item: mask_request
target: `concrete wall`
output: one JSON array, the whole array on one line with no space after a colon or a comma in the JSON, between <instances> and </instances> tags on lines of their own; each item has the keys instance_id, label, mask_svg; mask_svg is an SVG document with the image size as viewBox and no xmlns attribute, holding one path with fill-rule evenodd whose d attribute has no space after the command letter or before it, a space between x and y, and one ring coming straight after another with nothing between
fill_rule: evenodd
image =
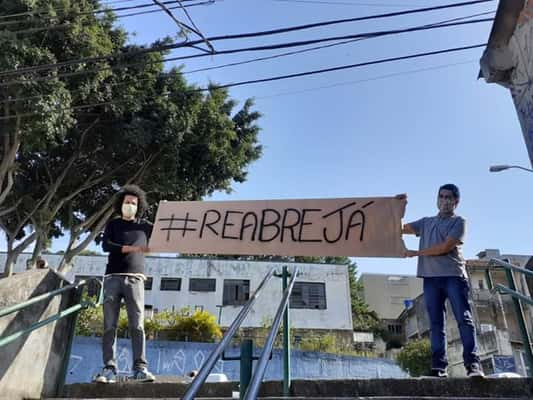
<instances>
[{"instance_id":1,"label":"concrete wall","mask_svg":"<svg viewBox=\"0 0 533 400\"><path fill-rule=\"evenodd\" d=\"M0 349L0 397L9 399L36 398L46 397L55 395L56 388L61 378L62 365L65 355L64 351L72 321L69 317L59 322L46 325L28 335L23 336ZM28 299L60 287L61 281L53 272L46 270L34 270L14 275L9 278L0 279L0 309L23 302ZM57 296L51 300L40 302L16 313L0 318L0 337L5 337L55 314L71 305L72 293L61 296Z\"/></svg>"},{"instance_id":2,"label":"concrete wall","mask_svg":"<svg viewBox=\"0 0 533 400\"><path fill-rule=\"evenodd\" d=\"M285 264L291 271L297 265L301 272L298 281L325 283L326 301L326 309L297 309L292 314L291 323L294 328L311 329L353 330L347 265L313 264L301 264L215 260L160 257L146 257L146 274L153 279L152 290L145 292L145 303L158 310L202 307L218 318L220 310L216 305L222 305L224 279L241 279L250 281L250 292L254 291L270 268L276 267L279 273ZM242 327L263 327L274 317L281 295L281 279L272 278L244 322ZM74 269L70 272L70 276L81 275L102 276L105 271L107 256L79 256L75 258ZM189 292L189 278L209 278L216 279L216 292ZM220 315L220 325L226 327L230 325L242 307L238 306L224 306ZM181 278L181 291L159 291L161 278L174 277ZM29 254L22 254L17 261L15 271L24 270ZM61 256L57 255L43 255L52 267L58 264ZM4 265L5 253L0 253L0 265Z\"/></svg>"},{"instance_id":3,"label":"concrete wall","mask_svg":"<svg viewBox=\"0 0 533 400\"><path fill-rule=\"evenodd\" d=\"M489 374L496 372L520 372L513 354L513 350L507 331L495 330L477 334L478 352L484 369L486 369L485 373ZM460 338L456 337L448 341L448 353L449 365L448 371L451 377L461 377L466 376L462 357L463 347ZM507 359L505 368L499 364L505 359Z\"/></svg>"},{"instance_id":4,"label":"concrete wall","mask_svg":"<svg viewBox=\"0 0 533 400\"><path fill-rule=\"evenodd\" d=\"M363 378L404 378L408 375L401 370L399 366L389 360L364 358L298 351L292 351L291 370L294 379L340 379ZM150 370L157 375L182 375L194 369L199 369L216 344L163 341L147 341L147 356ZM75 337L68 372L67 383L88 382L102 368L101 353L101 342L100 338L80 337ZM131 374L132 363L131 356L131 345L129 339L119 339L117 345L117 358L119 373L124 374ZM265 380L282 380L282 355L281 350L274 350L273 358L270 362L265 376ZM239 362L218 360L213 372L225 373L230 380L239 381ZM228 356L238 355L240 349L234 348L227 351ZM254 354L259 355L261 350L256 348Z\"/></svg>"},{"instance_id":5,"label":"concrete wall","mask_svg":"<svg viewBox=\"0 0 533 400\"><path fill-rule=\"evenodd\" d=\"M362 282L364 289L364 300L369 306L369 308L377 313L380 319L396 319L405 308L404 300L411 300L422 294L422 280L414 276L404 275L372 274L365 273L361 275L360 281Z\"/></svg>"}]
</instances>

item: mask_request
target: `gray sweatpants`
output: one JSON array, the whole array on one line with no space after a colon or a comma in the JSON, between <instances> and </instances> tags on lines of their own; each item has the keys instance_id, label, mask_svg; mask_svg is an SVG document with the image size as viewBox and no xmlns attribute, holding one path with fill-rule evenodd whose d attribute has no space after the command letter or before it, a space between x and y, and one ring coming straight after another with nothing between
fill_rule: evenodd
<instances>
[{"instance_id":1,"label":"gray sweatpants","mask_svg":"<svg viewBox=\"0 0 533 400\"><path fill-rule=\"evenodd\" d=\"M103 306L104 316L104 331L102 344L103 348L103 361L105 366L110 367L117 368L115 356L116 348L116 336L121 300L124 299L128 318L128 325L132 342L133 358L133 370L137 370L145 368L147 364L145 353L144 312L144 282L140 277L123 275L110 275L104 279L104 302Z\"/></svg>"}]
</instances>

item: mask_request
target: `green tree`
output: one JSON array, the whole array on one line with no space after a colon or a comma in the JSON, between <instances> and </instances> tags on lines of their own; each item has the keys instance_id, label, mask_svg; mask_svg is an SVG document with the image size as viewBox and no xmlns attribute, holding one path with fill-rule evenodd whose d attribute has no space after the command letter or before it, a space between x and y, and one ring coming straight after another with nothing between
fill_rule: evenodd
<instances>
[{"instance_id":1,"label":"green tree","mask_svg":"<svg viewBox=\"0 0 533 400\"><path fill-rule=\"evenodd\" d=\"M100 252L86 249L87 250L82 250L79 255L86 256L92 256L103 255Z\"/></svg>"},{"instance_id":2,"label":"green tree","mask_svg":"<svg viewBox=\"0 0 533 400\"><path fill-rule=\"evenodd\" d=\"M113 197L118 187L128 183L138 183L148 192L152 216L159 200L197 200L218 190L230 191L232 183L245 181L247 166L261 155L261 147L257 142L259 113L254 110L250 99L239 109L226 90L213 88L205 93L187 83L178 69L164 70L162 60L164 53L141 53L142 47L128 44L127 33L116 27L113 13L94 14L89 11L101 6L98 0L14 0L0 2L0 14L45 10L49 12L24 14L17 24L3 24L0 28L0 69L7 71L27 66L66 61L78 58L122 54L110 59L100 59L81 66L77 64L34 72L0 75L0 82L8 89L0 92L0 100L9 106L3 110L7 123L0 149L4 156L0 165L0 227L7 235L8 255L4 271L8 275L19 254L33 243L33 260L37 258L52 238L68 232L69 240L60 268L67 269L73 258L93 241L113 214ZM15 33L19 29L34 29L31 35ZM152 45L167 44L172 39L165 39Z\"/></svg>"},{"instance_id":3,"label":"green tree","mask_svg":"<svg viewBox=\"0 0 533 400\"><path fill-rule=\"evenodd\" d=\"M362 284L357 277L357 265L355 262L351 262L348 266L350 291L351 297L351 307L354 330L359 331L367 331L378 332L380 323L379 318L375 312L370 310L364 299L363 289L364 289Z\"/></svg>"},{"instance_id":4,"label":"green tree","mask_svg":"<svg viewBox=\"0 0 533 400\"><path fill-rule=\"evenodd\" d=\"M199 311L199 310L189 315L181 316L171 328L175 335L175 340L199 342L214 342L218 340L222 337L222 333L216 321L215 316L206 311Z\"/></svg>"},{"instance_id":5,"label":"green tree","mask_svg":"<svg viewBox=\"0 0 533 400\"><path fill-rule=\"evenodd\" d=\"M102 336L103 332L103 310L101 306L97 306L95 307L89 307L81 310L77 317L75 331L75 335L82 336ZM94 305L97 300L95 296L90 297L84 294L81 301L91 301Z\"/></svg>"},{"instance_id":6,"label":"green tree","mask_svg":"<svg viewBox=\"0 0 533 400\"><path fill-rule=\"evenodd\" d=\"M147 336L157 338L160 332L165 332L165 336L172 340L202 342L213 342L222 338L222 332L213 315L206 311L195 310L195 312L191 312L190 308L184 308L178 311L171 311L167 310L157 313L151 318L145 320L145 328Z\"/></svg>"},{"instance_id":7,"label":"green tree","mask_svg":"<svg viewBox=\"0 0 533 400\"><path fill-rule=\"evenodd\" d=\"M2 103L2 138L0 148L3 156L0 168L0 225L7 237L8 256L6 273L18 254L42 236L37 221L46 214L39 210L40 206L49 202L49 198L37 189L26 185L23 178L31 177L20 170L29 162L41 159L54 146L68 142L68 132L79 124L87 123L83 114L74 111L74 104L93 101L95 92L87 89L106 78L105 72L81 75L67 79L60 79L58 72L75 72L76 67L67 67L62 70L52 69L37 72L17 73L4 72L0 80L2 85L0 96ZM14 18L0 27L0 70L12 71L21 67L59 62L76 56L89 57L110 54L121 44L121 30L111 28L112 19L107 15L96 16L91 13L79 14L97 6L97 2L88 0L72 1L45 1L12 0L0 2L1 15L19 14ZM40 240L39 247L45 247L47 240L44 235ZM48 176L49 180L59 184L58 179ZM36 156L30 160L25 156L29 154ZM38 9L38 13L27 13ZM52 192L55 185L50 183Z\"/></svg>"},{"instance_id":8,"label":"green tree","mask_svg":"<svg viewBox=\"0 0 533 400\"><path fill-rule=\"evenodd\" d=\"M408 343L404 346L398 355L397 360L402 369L409 373L411 376L415 377L424 375L428 375L431 371L431 351L429 339L419 339Z\"/></svg>"}]
</instances>

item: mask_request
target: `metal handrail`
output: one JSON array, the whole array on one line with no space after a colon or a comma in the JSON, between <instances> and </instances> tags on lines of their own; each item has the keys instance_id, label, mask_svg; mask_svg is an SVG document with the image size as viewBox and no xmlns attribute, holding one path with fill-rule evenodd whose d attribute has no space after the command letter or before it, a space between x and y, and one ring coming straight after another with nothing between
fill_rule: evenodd
<instances>
[{"instance_id":1,"label":"metal handrail","mask_svg":"<svg viewBox=\"0 0 533 400\"><path fill-rule=\"evenodd\" d=\"M198 374L194 379L186 391L181 400L192 400L200 389L223 352L246 317L252 306L255 302L263 288L274 274L276 268L272 268L265 276L255 291L250 297L248 301L244 306L230 326L219 343L202 366Z\"/></svg>"},{"instance_id":2,"label":"metal handrail","mask_svg":"<svg viewBox=\"0 0 533 400\"><path fill-rule=\"evenodd\" d=\"M0 347L4 346L14 341L22 336L42 327L48 324L64 318L83 309L87 308L96 304L90 301L85 301L70 307L65 310L61 311L54 315L41 321L34 323L28 327L5 337L0 337ZM35 297L16 305L5 308L0 311L0 317L2 317L21 310L41 301L46 300L63 293L87 285L88 281L86 279L73 284L71 284L64 287ZM99 298L97 304L101 302L102 294L102 290L100 290ZM101 283L98 279L92 278L96 281L101 285Z\"/></svg>"},{"instance_id":3,"label":"metal handrail","mask_svg":"<svg viewBox=\"0 0 533 400\"><path fill-rule=\"evenodd\" d=\"M81 280L79 282L65 286L61 288L43 294L32 298L24 302L0 310L0 317L2 317L25 308L31 305L51 298L57 295L70 290L75 289L82 286L87 284L87 280Z\"/></svg>"},{"instance_id":4,"label":"metal handrail","mask_svg":"<svg viewBox=\"0 0 533 400\"><path fill-rule=\"evenodd\" d=\"M514 290L509 289L509 288L500 284L497 284L495 288L500 294L505 294L510 295L523 301L530 305L533 305L533 299L530 297L524 295Z\"/></svg>"},{"instance_id":5,"label":"metal handrail","mask_svg":"<svg viewBox=\"0 0 533 400\"><path fill-rule=\"evenodd\" d=\"M259 360L257 364L256 369L244 398L246 400L256 400L266 369L276 336L279 329L284 312L288 306L291 293L298 274L298 268L295 268L290 282L284 293L275 316L273 323Z\"/></svg>"},{"instance_id":6,"label":"metal handrail","mask_svg":"<svg viewBox=\"0 0 533 400\"><path fill-rule=\"evenodd\" d=\"M533 272L526 269L518 267L506 261L492 258L489 262L489 267L501 267L505 270L505 273L509 287L499 284L494 287L489 268L486 269L486 273L489 289L492 291L496 291L502 294L507 294L511 296L517 318L518 327L519 327L523 342L524 349L526 357L526 363L529 367L528 376L533 376L533 352L531 346L531 339L526 322L522 303L533 304L533 299L517 291L517 288L513 272L516 272L524 275L527 277L533 277Z\"/></svg>"},{"instance_id":7,"label":"metal handrail","mask_svg":"<svg viewBox=\"0 0 533 400\"><path fill-rule=\"evenodd\" d=\"M531 278L533 278L533 271L528 270L524 268L518 267L502 260L492 258L489 262L489 266L498 266L503 268L509 270L516 272L521 273Z\"/></svg>"}]
</instances>

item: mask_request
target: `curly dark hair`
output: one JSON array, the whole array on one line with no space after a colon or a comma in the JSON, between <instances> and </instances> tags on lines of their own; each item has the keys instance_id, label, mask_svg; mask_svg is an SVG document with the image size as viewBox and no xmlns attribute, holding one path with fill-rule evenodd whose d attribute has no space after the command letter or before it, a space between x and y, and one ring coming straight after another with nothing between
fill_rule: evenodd
<instances>
[{"instance_id":1,"label":"curly dark hair","mask_svg":"<svg viewBox=\"0 0 533 400\"><path fill-rule=\"evenodd\" d=\"M126 185L121 188L118 194L114 206L115 212L121 215L122 213L122 206L125 196L129 195L137 197L138 201L137 212L135 218L139 219L142 217L148 208L148 204L146 194L139 186L135 185Z\"/></svg>"}]
</instances>

